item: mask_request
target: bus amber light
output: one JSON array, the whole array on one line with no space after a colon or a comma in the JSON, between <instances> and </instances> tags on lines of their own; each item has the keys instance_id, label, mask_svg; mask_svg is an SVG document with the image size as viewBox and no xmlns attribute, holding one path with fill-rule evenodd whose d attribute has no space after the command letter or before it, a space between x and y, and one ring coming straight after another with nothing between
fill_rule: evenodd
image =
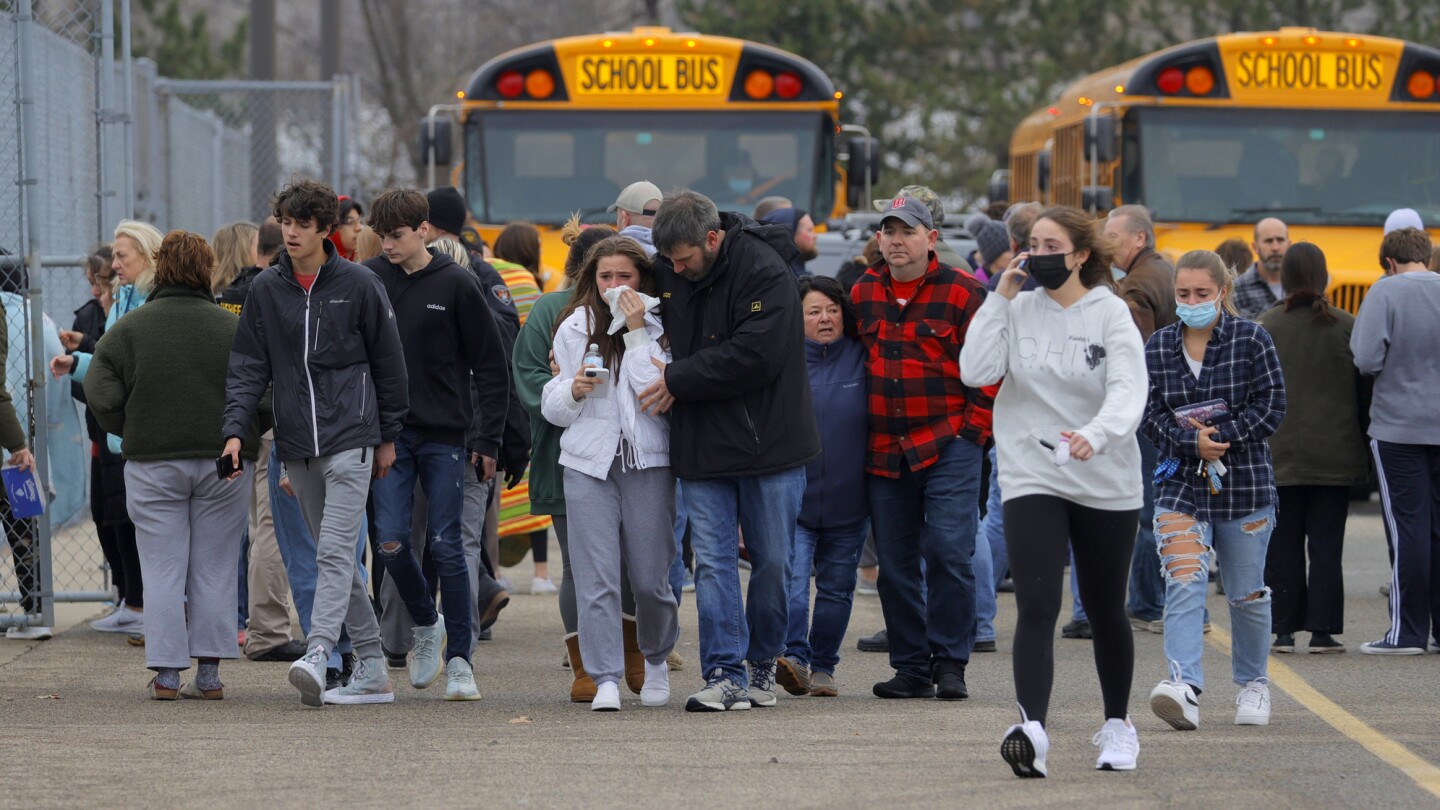
<instances>
[{"instance_id":1,"label":"bus amber light","mask_svg":"<svg viewBox=\"0 0 1440 810\"><path fill-rule=\"evenodd\" d=\"M1412 98L1419 99L1426 99L1433 95L1436 89L1436 79L1428 71L1418 70L1411 74L1407 82L1407 90Z\"/></svg>"},{"instance_id":2,"label":"bus amber light","mask_svg":"<svg viewBox=\"0 0 1440 810\"><path fill-rule=\"evenodd\" d=\"M1156 80L1156 85L1161 92L1170 95L1179 93L1185 84L1185 75L1179 68L1171 67L1161 71Z\"/></svg>"},{"instance_id":3,"label":"bus amber light","mask_svg":"<svg viewBox=\"0 0 1440 810\"><path fill-rule=\"evenodd\" d=\"M512 70L501 73L496 82L496 91L504 98L511 99L520 97L525 89L525 78L517 71Z\"/></svg>"},{"instance_id":4,"label":"bus amber light","mask_svg":"<svg viewBox=\"0 0 1440 810\"><path fill-rule=\"evenodd\" d=\"M783 99L792 99L798 96L803 89L803 84L800 78L792 73L785 72L778 74L775 80L775 92Z\"/></svg>"},{"instance_id":5,"label":"bus amber light","mask_svg":"<svg viewBox=\"0 0 1440 810\"><path fill-rule=\"evenodd\" d=\"M1361 41L1356 38L1351 38L1346 40L1346 46L1353 48L1357 48L1361 46Z\"/></svg>"},{"instance_id":6,"label":"bus amber light","mask_svg":"<svg viewBox=\"0 0 1440 810\"><path fill-rule=\"evenodd\" d=\"M537 69L530 72L525 79L525 91L531 98L544 99L549 98L555 91L555 81L549 72L542 69Z\"/></svg>"},{"instance_id":7,"label":"bus amber light","mask_svg":"<svg viewBox=\"0 0 1440 810\"><path fill-rule=\"evenodd\" d=\"M771 96L775 86L775 82L771 74L763 70L754 70L747 75L744 85L746 95L753 99L764 99Z\"/></svg>"},{"instance_id":8,"label":"bus amber light","mask_svg":"<svg viewBox=\"0 0 1440 810\"><path fill-rule=\"evenodd\" d=\"M1215 88L1215 77L1209 68L1202 66L1197 66L1190 69L1185 75L1185 86L1194 96L1207 96Z\"/></svg>"},{"instance_id":9,"label":"bus amber light","mask_svg":"<svg viewBox=\"0 0 1440 810\"><path fill-rule=\"evenodd\" d=\"M1320 38L1312 35L1304 38L1305 44L1313 46L1320 44Z\"/></svg>"}]
</instances>

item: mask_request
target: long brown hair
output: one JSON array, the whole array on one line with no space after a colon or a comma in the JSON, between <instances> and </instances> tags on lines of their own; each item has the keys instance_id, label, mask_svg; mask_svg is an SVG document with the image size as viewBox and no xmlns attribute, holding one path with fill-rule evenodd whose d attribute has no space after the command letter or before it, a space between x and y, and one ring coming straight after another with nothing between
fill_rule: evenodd
<instances>
[{"instance_id":1,"label":"long brown hair","mask_svg":"<svg viewBox=\"0 0 1440 810\"><path fill-rule=\"evenodd\" d=\"M1072 244L1072 252L1088 250L1090 255L1079 268L1080 281L1088 289L1103 285L1114 288L1114 278L1111 270L1112 252L1109 240L1104 237L1101 224L1076 208L1062 205L1052 207L1044 211L1036 218L1037 222L1042 219L1050 220L1065 231Z\"/></svg>"},{"instance_id":2,"label":"long brown hair","mask_svg":"<svg viewBox=\"0 0 1440 810\"><path fill-rule=\"evenodd\" d=\"M575 287L567 304L555 317L555 332L577 310L585 308L589 333L588 343L598 344L601 356L612 366L624 357L623 333L607 334L612 320L609 306L600 294L596 277L600 260L612 256L624 256L630 260L639 273L639 292L654 294L655 280L652 263L639 243L626 236L610 236L595 244L587 253L576 279Z\"/></svg>"},{"instance_id":3,"label":"long brown hair","mask_svg":"<svg viewBox=\"0 0 1440 810\"><path fill-rule=\"evenodd\" d=\"M1296 307L1309 306L1314 312L1317 320L1328 322L1337 320L1329 308L1329 302L1324 292L1328 283L1328 271L1326 258L1322 250L1311 242L1297 242L1288 248L1282 261L1281 279L1284 295L1284 311L1288 312Z\"/></svg>"},{"instance_id":4,"label":"long brown hair","mask_svg":"<svg viewBox=\"0 0 1440 810\"><path fill-rule=\"evenodd\" d=\"M493 248L495 256L499 259L521 265L534 276L537 284L543 288L540 263L541 249L539 230L533 225L525 222L517 222L506 226L497 237Z\"/></svg>"}]
</instances>

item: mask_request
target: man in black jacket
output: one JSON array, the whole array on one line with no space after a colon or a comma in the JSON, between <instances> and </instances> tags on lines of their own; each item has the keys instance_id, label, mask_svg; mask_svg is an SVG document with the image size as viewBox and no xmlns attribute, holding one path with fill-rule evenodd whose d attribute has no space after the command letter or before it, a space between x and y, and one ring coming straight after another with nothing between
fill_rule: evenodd
<instances>
[{"instance_id":1,"label":"man in black jacket","mask_svg":"<svg viewBox=\"0 0 1440 810\"><path fill-rule=\"evenodd\" d=\"M409 669L411 685L423 689L439 678L443 663L447 681L446 700L479 700L470 660L472 644L472 586L468 575L461 532L466 470L476 465L483 483L494 477L510 391L508 365L496 326L474 275L455 263L446 253L427 250L430 233L427 197L416 189L386 191L372 202L369 224L381 238L383 255L365 262L380 279L392 303L408 366L410 409L398 442L393 475L375 483L374 500L379 555L414 621L414 652ZM413 551L411 529L417 479L426 498L428 544L438 576L444 616L436 612L432 592ZM478 409L479 433L467 449L467 433ZM479 403L472 401L472 376Z\"/></svg>"},{"instance_id":2,"label":"man in black jacket","mask_svg":"<svg viewBox=\"0 0 1440 810\"><path fill-rule=\"evenodd\" d=\"M267 386L274 386L275 444L317 546L317 578L307 654L292 664L288 676L306 704L393 702L393 694L382 657L378 625L354 554L372 475L384 479L395 459L395 448L408 408L406 369L395 318L386 293L371 271L340 258L327 238L338 220L338 201L332 189L316 180L302 180L281 190L274 207L286 244L275 265L256 277L242 311L230 357L224 425L225 453L238 469L240 446ZM359 658L349 685L325 691L327 661L344 625Z\"/></svg>"},{"instance_id":3,"label":"man in black jacket","mask_svg":"<svg viewBox=\"0 0 1440 810\"><path fill-rule=\"evenodd\" d=\"M712 201L689 190L664 200L655 218L656 272L664 308L663 316L674 359L656 385L642 394L642 406L663 411L672 404L670 457L691 521L702 662L707 686L687 701L687 711L718 711L775 706L775 660L783 651L788 618L786 588L793 536L805 484L804 464L820 452L805 361L801 307L794 278L776 246L794 245L787 227L759 224L737 213L718 213ZM752 569L746 612L739 591L737 524L743 531Z\"/></svg>"}]
</instances>

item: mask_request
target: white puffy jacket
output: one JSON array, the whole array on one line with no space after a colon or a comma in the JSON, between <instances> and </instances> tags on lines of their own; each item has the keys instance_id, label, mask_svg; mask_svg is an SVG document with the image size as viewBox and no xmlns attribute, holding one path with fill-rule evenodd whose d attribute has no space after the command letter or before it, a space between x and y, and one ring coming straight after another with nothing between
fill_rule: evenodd
<instances>
[{"instance_id":1,"label":"white puffy jacket","mask_svg":"<svg viewBox=\"0 0 1440 810\"><path fill-rule=\"evenodd\" d=\"M667 418L645 414L641 410L637 394L661 378L661 370L651 362L652 358L668 364L671 358L658 343L664 331L658 318L647 312L645 329L624 334L626 350L619 368L612 368L608 397L589 396L578 402L573 398L572 383L589 345L589 317L587 308L577 308L557 329L553 344L554 358L561 372L544 386L540 410L548 422L565 429L560 439L560 465L602 480L606 479L623 437L627 445L625 465L640 469L669 466L669 427Z\"/></svg>"}]
</instances>

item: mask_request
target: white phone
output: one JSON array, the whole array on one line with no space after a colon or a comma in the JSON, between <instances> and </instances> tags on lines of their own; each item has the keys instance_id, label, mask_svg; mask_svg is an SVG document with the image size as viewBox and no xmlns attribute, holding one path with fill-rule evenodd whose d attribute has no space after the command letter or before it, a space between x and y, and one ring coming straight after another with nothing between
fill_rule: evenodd
<instances>
[{"instance_id":1,"label":"white phone","mask_svg":"<svg viewBox=\"0 0 1440 810\"><path fill-rule=\"evenodd\" d=\"M608 398L608 382L610 378L610 370L605 368L587 367L584 372L584 376L595 381L595 385L590 392L589 396L596 398Z\"/></svg>"}]
</instances>

